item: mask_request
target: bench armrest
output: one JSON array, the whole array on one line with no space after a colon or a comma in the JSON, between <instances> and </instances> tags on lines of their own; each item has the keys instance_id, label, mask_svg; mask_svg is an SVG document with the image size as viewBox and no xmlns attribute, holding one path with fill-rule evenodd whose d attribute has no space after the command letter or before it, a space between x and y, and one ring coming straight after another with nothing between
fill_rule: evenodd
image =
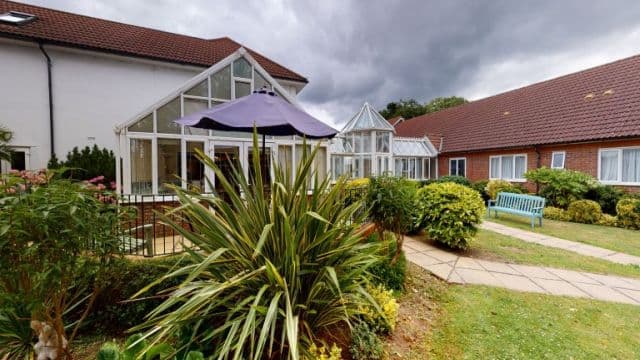
<instances>
[{"instance_id":1,"label":"bench armrest","mask_svg":"<svg viewBox=\"0 0 640 360\"><path fill-rule=\"evenodd\" d=\"M493 200L491 199L487 201L487 206L490 207L491 205L495 205L496 204L496 200Z\"/></svg>"}]
</instances>

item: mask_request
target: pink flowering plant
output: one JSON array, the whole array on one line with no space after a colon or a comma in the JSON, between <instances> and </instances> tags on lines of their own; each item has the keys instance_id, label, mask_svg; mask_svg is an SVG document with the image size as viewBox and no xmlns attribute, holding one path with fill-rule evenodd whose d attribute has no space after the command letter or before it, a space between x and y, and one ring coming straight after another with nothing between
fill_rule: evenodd
<instances>
[{"instance_id":1,"label":"pink flowering plant","mask_svg":"<svg viewBox=\"0 0 640 360\"><path fill-rule=\"evenodd\" d=\"M59 337L64 336L71 343L82 321L87 315L103 284L102 279L119 254L119 225L131 216L130 210L119 206L115 194L107 190L100 177L83 182L61 178L58 172L42 170L13 172L0 178L0 269L0 318L12 317L15 324L22 324L28 329L30 320L44 321L52 325ZM19 344L12 335L2 331L0 335L0 349ZM21 344L27 353L31 351L31 331L26 331ZM66 333L70 320L66 313L71 307L77 315L70 334ZM59 354L66 353L70 349L59 349ZM89 276L78 277L78 274L93 274Z\"/></svg>"}]
</instances>

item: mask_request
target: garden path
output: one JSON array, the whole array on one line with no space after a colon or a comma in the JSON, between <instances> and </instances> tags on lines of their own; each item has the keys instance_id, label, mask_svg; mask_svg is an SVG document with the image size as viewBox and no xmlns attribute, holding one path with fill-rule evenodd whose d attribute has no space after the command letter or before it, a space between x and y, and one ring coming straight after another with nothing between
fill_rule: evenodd
<instances>
[{"instance_id":1,"label":"garden path","mask_svg":"<svg viewBox=\"0 0 640 360\"><path fill-rule=\"evenodd\" d=\"M545 246L557 248L577 253L583 255L594 257L616 263L627 265L636 265L640 266L640 257L582 243L565 240L555 237L516 228L485 220L480 226L481 228L509 236L517 238L526 242L539 244Z\"/></svg>"},{"instance_id":2,"label":"garden path","mask_svg":"<svg viewBox=\"0 0 640 360\"><path fill-rule=\"evenodd\" d=\"M407 259L449 283L486 285L505 288L518 291L587 298L599 300L631 304L640 306L640 279L635 279L545 267L511 264L471 258L462 256L440 249L416 239L406 236L403 246Z\"/></svg>"}]
</instances>

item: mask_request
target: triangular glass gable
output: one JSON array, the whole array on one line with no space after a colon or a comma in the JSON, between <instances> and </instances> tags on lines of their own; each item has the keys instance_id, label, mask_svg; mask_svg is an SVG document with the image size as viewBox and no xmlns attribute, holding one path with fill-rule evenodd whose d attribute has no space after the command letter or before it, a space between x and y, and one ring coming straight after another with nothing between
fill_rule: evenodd
<instances>
[{"instance_id":1,"label":"triangular glass gable","mask_svg":"<svg viewBox=\"0 0 640 360\"><path fill-rule=\"evenodd\" d=\"M360 110L345 126L341 132L345 133L353 131L370 130L378 130L395 131L394 127L386 120L374 109L367 103L365 103Z\"/></svg>"}]
</instances>

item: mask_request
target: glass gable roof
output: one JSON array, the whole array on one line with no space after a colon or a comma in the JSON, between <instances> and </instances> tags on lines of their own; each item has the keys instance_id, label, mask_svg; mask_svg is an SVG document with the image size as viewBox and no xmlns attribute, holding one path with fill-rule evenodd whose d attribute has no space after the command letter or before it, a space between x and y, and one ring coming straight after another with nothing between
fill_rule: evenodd
<instances>
[{"instance_id":1,"label":"glass gable roof","mask_svg":"<svg viewBox=\"0 0 640 360\"><path fill-rule=\"evenodd\" d=\"M374 109L367 103L365 103L360 110L343 128L342 132L345 133L353 131L370 130L383 130L395 132L394 127L390 124Z\"/></svg>"},{"instance_id":2,"label":"glass gable roof","mask_svg":"<svg viewBox=\"0 0 640 360\"><path fill-rule=\"evenodd\" d=\"M393 143L393 155L396 156L424 157L432 157L438 155L435 151L429 147L425 139L417 138L411 138L395 137Z\"/></svg>"}]
</instances>

